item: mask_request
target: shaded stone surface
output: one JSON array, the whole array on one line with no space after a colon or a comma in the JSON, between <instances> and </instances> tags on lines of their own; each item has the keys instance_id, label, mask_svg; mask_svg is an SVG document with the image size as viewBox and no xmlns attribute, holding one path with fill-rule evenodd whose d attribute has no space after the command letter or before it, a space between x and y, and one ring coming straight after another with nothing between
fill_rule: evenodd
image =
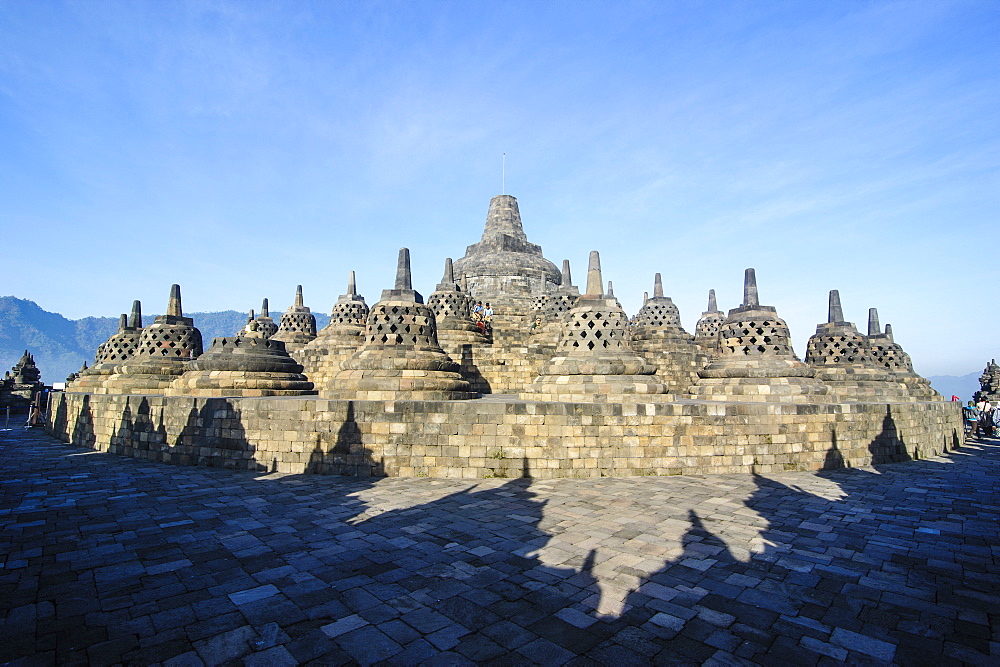
<instances>
[{"instance_id":1,"label":"shaded stone surface","mask_svg":"<svg viewBox=\"0 0 1000 667\"><path fill-rule=\"evenodd\" d=\"M448 661L558 662L574 660L624 664L821 662L927 664L996 663L1000 613L993 559L1000 546L1000 442L989 439L928 460L846 470L749 476L532 480L356 479L185 468L111 456L59 443L36 430L16 430L0 438L0 662L168 664L262 664Z\"/></svg>"}]
</instances>

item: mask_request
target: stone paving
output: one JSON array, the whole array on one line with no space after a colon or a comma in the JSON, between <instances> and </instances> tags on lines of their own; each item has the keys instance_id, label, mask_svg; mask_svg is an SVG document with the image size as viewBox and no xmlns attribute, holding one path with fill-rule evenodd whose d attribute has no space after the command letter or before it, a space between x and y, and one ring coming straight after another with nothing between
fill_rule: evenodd
<instances>
[{"instance_id":1,"label":"stone paving","mask_svg":"<svg viewBox=\"0 0 1000 667\"><path fill-rule=\"evenodd\" d=\"M973 443L942 457L863 469L756 476L461 481L425 478L368 480L306 475L259 474L148 463L69 446L33 429L0 432L0 663L31 664L417 664L878 663L949 665L1000 662L1000 581L995 568L1000 549L1000 441Z\"/></svg>"}]
</instances>

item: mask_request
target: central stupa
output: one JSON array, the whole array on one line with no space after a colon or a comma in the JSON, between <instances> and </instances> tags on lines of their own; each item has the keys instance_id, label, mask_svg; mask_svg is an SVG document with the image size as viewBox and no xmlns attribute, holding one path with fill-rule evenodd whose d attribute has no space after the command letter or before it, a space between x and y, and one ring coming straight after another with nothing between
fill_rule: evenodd
<instances>
[{"instance_id":1,"label":"central stupa","mask_svg":"<svg viewBox=\"0 0 1000 667\"><path fill-rule=\"evenodd\" d=\"M491 199L484 231L480 242L467 247L465 256L454 262L454 273L457 278L466 277L469 290L473 298L508 308L515 305L522 306L519 310L526 313L533 297L558 289L561 283L561 273L553 263L543 257L541 247L528 241L523 229L516 197L503 194Z\"/></svg>"}]
</instances>

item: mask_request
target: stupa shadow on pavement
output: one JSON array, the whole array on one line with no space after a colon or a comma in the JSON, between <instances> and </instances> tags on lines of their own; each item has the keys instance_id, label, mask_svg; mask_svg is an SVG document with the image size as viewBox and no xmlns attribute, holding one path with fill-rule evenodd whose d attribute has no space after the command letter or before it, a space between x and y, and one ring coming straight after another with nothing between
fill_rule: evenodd
<instances>
[{"instance_id":1,"label":"stupa shadow on pavement","mask_svg":"<svg viewBox=\"0 0 1000 667\"><path fill-rule=\"evenodd\" d=\"M269 473L266 460L258 472L166 465L70 447L36 431L16 430L0 439L2 554L0 573L0 661L122 663L186 662L264 664L322 663L525 662L560 664L584 658L602 663L792 662L859 661L950 664L991 662L1000 607L993 555L998 547L1000 449L995 440L972 444L941 457L896 463L903 455L876 438L870 444L875 467L844 469L841 452L831 447L823 471L774 474L536 480L526 460L517 479L363 478ZM320 446L314 463L321 466L330 453Z\"/></svg>"}]
</instances>

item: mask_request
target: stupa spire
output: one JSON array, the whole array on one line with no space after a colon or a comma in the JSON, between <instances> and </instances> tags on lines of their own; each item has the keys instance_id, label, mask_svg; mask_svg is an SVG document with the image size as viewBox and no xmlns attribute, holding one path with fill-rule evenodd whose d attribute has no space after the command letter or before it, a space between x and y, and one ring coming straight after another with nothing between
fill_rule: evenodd
<instances>
[{"instance_id":1,"label":"stupa spire","mask_svg":"<svg viewBox=\"0 0 1000 667\"><path fill-rule=\"evenodd\" d=\"M401 248L399 251L394 290L412 290L412 283L410 261L410 257L408 248Z\"/></svg>"},{"instance_id":2,"label":"stupa spire","mask_svg":"<svg viewBox=\"0 0 1000 667\"><path fill-rule=\"evenodd\" d=\"M614 297L613 289L613 285L612 281L609 280L607 283L607 290L606 294L609 298Z\"/></svg>"},{"instance_id":3,"label":"stupa spire","mask_svg":"<svg viewBox=\"0 0 1000 667\"><path fill-rule=\"evenodd\" d=\"M844 318L839 294L839 290L831 290L829 293L828 316L828 323L832 324L835 323L844 322Z\"/></svg>"},{"instance_id":4,"label":"stupa spire","mask_svg":"<svg viewBox=\"0 0 1000 667\"><path fill-rule=\"evenodd\" d=\"M444 272L442 280L443 283L447 283L453 285L455 284L453 268L453 261L451 257L446 258Z\"/></svg>"},{"instance_id":5,"label":"stupa spire","mask_svg":"<svg viewBox=\"0 0 1000 667\"><path fill-rule=\"evenodd\" d=\"M715 312L718 310L715 290L710 288L708 298L708 307L707 312Z\"/></svg>"},{"instance_id":6,"label":"stupa spire","mask_svg":"<svg viewBox=\"0 0 1000 667\"><path fill-rule=\"evenodd\" d=\"M128 325L130 328L141 329L143 325L142 326L141 304L139 300L134 300L132 306L131 313Z\"/></svg>"},{"instance_id":7,"label":"stupa spire","mask_svg":"<svg viewBox=\"0 0 1000 667\"><path fill-rule=\"evenodd\" d=\"M587 280L586 293L589 296L602 296L604 288L599 253L598 251L591 251L589 256Z\"/></svg>"},{"instance_id":8,"label":"stupa spire","mask_svg":"<svg viewBox=\"0 0 1000 667\"><path fill-rule=\"evenodd\" d=\"M179 284L173 284L171 288L168 304L167 311L168 316L182 317L181 293Z\"/></svg>"},{"instance_id":9,"label":"stupa spire","mask_svg":"<svg viewBox=\"0 0 1000 667\"><path fill-rule=\"evenodd\" d=\"M118 329L118 333L123 333L128 325L128 316L124 313L120 315Z\"/></svg>"},{"instance_id":10,"label":"stupa spire","mask_svg":"<svg viewBox=\"0 0 1000 667\"><path fill-rule=\"evenodd\" d=\"M264 298L262 302L260 313L260 317L270 317L269 312L269 303L267 298Z\"/></svg>"},{"instance_id":11,"label":"stupa spire","mask_svg":"<svg viewBox=\"0 0 1000 667\"><path fill-rule=\"evenodd\" d=\"M745 270L743 307L747 308L751 308L759 306L759 301L758 292L755 274L755 269L749 268Z\"/></svg>"},{"instance_id":12,"label":"stupa spire","mask_svg":"<svg viewBox=\"0 0 1000 667\"><path fill-rule=\"evenodd\" d=\"M562 263L562 272L561 287L571 287L572 285L570 263L568 259L564 259Z\"/></svg>"},{"instance_id":13,"label":"stupa spire","mask_svg":"<svg viewBox=\"0 0 1000 667\"><path fill-rule=\"evenodd\" d=\"M654 285L653 298L660 298L664 297L663 287L662 282L661 274L656 272L654 280Z\"/></svg>"},{"instance_id":14,"label":"stupa spire","mask_svg":"<svg viewBox=\"0 0 1000 667\"><path fill-rule=\"evenodd\" d=\"M347 291L346 293L349 295L357 295L356 286L356 282L355 271L351 270L349 273L349 277Z\"/></svg>"},{"instance_id":15,"label":"stupa spire","mask_svg":"<svg viewBox=\"0 0 1000 667\"><path fill-rule=\"evenodd\" d=\"M302 285L297 285L294 303L294 307L300 308L304 307L303 292Z\"/></svg>"},{"instance_id":16,"label":"stupa spire","mask_svg":"<svg viewBox=\"0 0 1000 667\"><path fill-rule=\"evenodd\" d=\"M869 308L868 327L868 336L876 336L882 334L877 308Z\"/></svg>"}]
</instances>

